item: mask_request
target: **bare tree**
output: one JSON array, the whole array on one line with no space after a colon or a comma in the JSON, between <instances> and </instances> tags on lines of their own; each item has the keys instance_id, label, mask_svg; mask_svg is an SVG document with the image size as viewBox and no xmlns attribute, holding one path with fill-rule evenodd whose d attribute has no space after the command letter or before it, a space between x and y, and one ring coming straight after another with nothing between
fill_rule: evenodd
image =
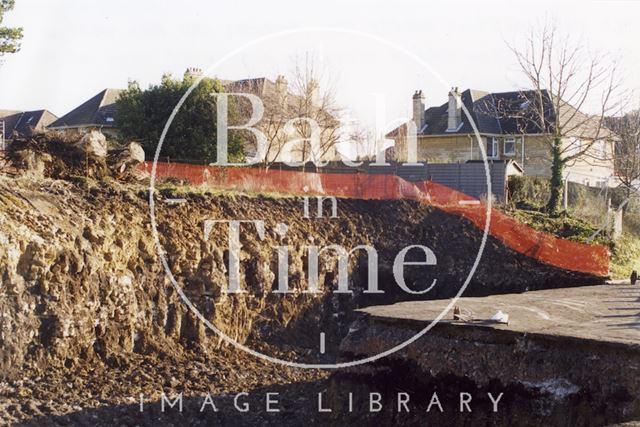
<instances>
[{"instance_id":1,"label":"bare tree","mask_svg":"<svg viewBox=\"0 0 640 427\"><path fill-rule=\"evenodd\" d=\"M341 136L340 140L345 150L349 150L352 156L345 156L350 157L351 161L359 162L364 161L372 161L375 157L378 144L375 138L373 130L366 126L357 120L347 118L343 118L341 132Z\"/></svg>"},{"instance_id":2,"label":"bare tree","mask_svg":"<svg viewBox=\"0 0 640 427\"><path fill-rule=\"evenodd\" d=\"M274 163L279 160L287 142L288 136L285 129L287 122L293 117L293 113L290 103L289 94L286 88L286 84L282 82L283 76L279 76L276 80L276 90L264 94L262 98L264 105L264 113L263 118L260 124L261 129L265 135L267 145L261 164L267 169Z\"/></svg>"},{"instance_id":3,"label":"bare tree","mask_svg":"<svg viewBox=\"0 0 640 427\"><path fill-rule=\"evenodd\" d=\"M625 189L627 199L637 190L640 180L640 110L636 110L619 117L615 117L607 119L607 125L615 132L618 137L616 148L616 155L615 162L616 174L621 186Z\"/></svg>"},{"instance_id":4,"label":"bare tree","mask_svg":"<svg viewBox=\"0 0 640 427\"><path fill-rule=\"evenodd\" d=\"M302 164L310 161L321 165L335 150L340 137L338 116L340 111L336 103L331 84L320 85L320 77L313 61L306 58L304 62L296 60L290 77L291 83L282 75L277 77L275 83L265 79L249 79L231 83L228 88L236 91L252 93L260 98L264 107L262 119L257 125L265 136L266 145L260 161L263 167L267 169L277 162L284 161ZM246 99L238 99L238 107L241 117L249 117L252 113L252 104ZM249 132L241 131L245 144L245 152L252 152L255 139Z\"/></svg>"},{"instance_id":5,"label":"bare tree","mask_svg":"<svg viewBox=\"0 0 640 427\"><path fill-rule=\"evenodd\" d=\"M336 102L333 83L326 75L322 75L313 59L306 56L304 61L297 60L294 69L292 86L294 97L293 105L295 116L298 120L295 121L295 138L306 141L294 147L293 152L298 153L301 162L313 161L317 165L323 163L327 157L332 157L340 138L339 128L340 124L338 118L341 111ZM319 138L315 145L308 142L315 135Z\"/></svg>"},{"instance_id":6,"label":"bare tree","mask_svg":"<svg viewBox=\"0 0 640 427\"><path fill-rule=\"evenodd\" d=\"M621 106L617 98L618 82L615 62L603 55L591 53L580 44L558 34L555 26L548 23L541 27L532 29L523 47L509 46L530 86L528 90L521 91L517 106L497 106L516 120L523 133L540 133L551 153L551 192L547 207L550 214L555 215L559 213L564 181L563 172L566 165L579 160L602 159L607 151L605 144L611 144L612 134L604 125L605 117L615 114ZM591 114L582 113L587 109L591 110Z\"/></svg>"}]
</instances>

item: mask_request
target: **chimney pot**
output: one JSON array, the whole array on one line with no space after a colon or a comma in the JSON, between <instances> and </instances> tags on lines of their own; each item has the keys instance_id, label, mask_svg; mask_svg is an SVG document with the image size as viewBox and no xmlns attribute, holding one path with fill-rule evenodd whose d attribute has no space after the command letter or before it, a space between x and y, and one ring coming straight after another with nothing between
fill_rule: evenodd
<instances>
[{"instance_id":1,"label":"chimney pot","mask_svg":"<svg viewBox=\"0 0 640 427\"><path fill-rule=\"evenodd\" d=\"M420 132L424 125L425 98L422 90L416 90L412 98L413 102L413 121L415 124L417 133L421 133Z\"/></svg>"}]
</instances>

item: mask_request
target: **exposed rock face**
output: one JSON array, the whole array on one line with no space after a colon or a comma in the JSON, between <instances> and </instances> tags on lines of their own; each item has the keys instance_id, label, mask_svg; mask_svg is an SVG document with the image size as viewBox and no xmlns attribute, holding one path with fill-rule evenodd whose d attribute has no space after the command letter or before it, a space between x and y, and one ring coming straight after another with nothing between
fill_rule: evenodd
<instances>
[{"instance_id":1,"label":"exposed rock face","mask_svg":"<svg viewBox=\"0 0 640 427\"><path fill-rule=\"evenodd\" d=\"M387 303L407 298L393 281L392 263L401 248L419 242L429 246L438 257L438 268L432 271L439 284L420 299L455 295L474 260L482 234L475 227L460 218L414 202L339 200L339 219L303 219L301 199L236 196L186 195L186 203L168 204L161 194L156 201L158 233L177 283L204 317L236 341L258 340L314 348L318 337L311 332L320 328L335 340L327 343L327 358L335 353L340 338L345 335L353 316L352 307L375 303ZM64 364L70 366L95 359L113 363L133 352L181 355L185 348L215 351L222 342L184 305L159 264L149 216L146 189L103 184L92 188L56 180L36 181L0 179L0 376L18 375L22 368ZM466 293L473 295L588 283L594 279L544 266L511 251L490 238L480 266ZM329 293L337 280L333 258L321 258L319 268L320 294L303 293L307 286L307 244L322 246L336 243L350 249L360 244L371 244L379 251L380 294L365 294L367 272L364 252L351 256L349 264L351 294ZM207 219L262 219L266 225L264 240L258 239L254 226L242 225L241 277L244 294L227 294L228 230L223 224L212 228L210 237L205 241L202 228ZM278 259L274 246L289 245L289 287L297 292L289 295L274 294ZM408 286L418 288L432 282L420 268L406 267L405 276ZM284 237L274 230L279 221L290 225Z\"/></svg>"}]
</instances>

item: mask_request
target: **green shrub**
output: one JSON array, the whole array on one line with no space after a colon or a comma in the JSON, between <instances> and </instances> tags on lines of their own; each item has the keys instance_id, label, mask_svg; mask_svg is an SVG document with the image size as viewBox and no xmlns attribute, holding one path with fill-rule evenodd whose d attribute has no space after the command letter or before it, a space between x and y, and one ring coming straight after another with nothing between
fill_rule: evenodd
<instances>
[{"instance_id":1,"label":"green shrub","mask_svg":"<svg viewBox=\"0 0 640 427\"><path fill-rule=\"evenodd\" d=\"M550 195L550 184L549 179L542 177L520 176L511 176L508 182L509 199L513 206L534 210L540 209L545 206Z\"/></svg>"},{"instance_id":2,"label":"green shrub","mask_svg":"<svg viewBox=\"0 0 640 427\"><path fill-rule=\"evenodd\" d=\"M218 79L204 78L190 93L175 116L165 136L160 156L184 160L190 159L205 163L217 161L217 94L224 92L224 85ZM140 141L147 155L155 153L158 142L166 124L175 107L193 83L192 78L175 79L168 75L164 75L160 84L151 85L146 89L141 89L137 82L130 82L128 89L122 92L117 101L116 117L121 139L125 141ZM230 161L240 161L244 158L243 149L243 141L237 132L229 132L228 153ZM230 97L228 107L229 125L239 124L240 114L234 99Z\"/></svg>"},{"instance_id":3,"label":"green shrub","mask_svg":"<svg viewBox=\"0 0 640 427\"><path fill-rule=\"evenodd\" d=\"M517 219L521 222L537 230L543 231L569 240L584 242L596 232L598 228L596 224L566 215L562 215L558 217L552 217L543 212L531 210L516 209L510 212L510 215ZM608 240L603 235L599 235L594 238L594 243L608 244Z\"/></svg>"},{"instance_id":4,"label":"green shrub","mask_svg":"<svg viewBox=\"0 0 640 427\"><path fill-rule=\"evenodd\" d=\"M591 223L601 225L606 218L607 210L607 203L605 197L605 189L595 188L572 182L568 182L568 214L572 217L584 220ZM508 185L509 191L509 199L512 207L519 209L535 211L543 211L547 203L550 193L550 182L548 178L527 176L514 176L509 179ZM606 196L611 198L615 195L613 190L606 190Z\"/></svg>"},{"instance_id":5,"label":"green shrub","mask_svg":"<svg viewBox=\"0 0 640 427\"><path fill-rule=\"evenodd\" d=\"M623 234L612 246L612 255L610 265L610 270L612 278L623 279L629 278L632 270L640 271L640 241L637 236L633 236L628 234Z\"/></svg>"},{"instance_id":6,"label":"green shrub","mask_svg":"<svg viewBox=\"0 0 640 427\"><path fill-rule=\"evenodd\" d=\"M553 218L544 213L544 207L549 196L549 180L541 177L511 177L509 181L510 210L509 214L535 229L547 232L566 239L584 242L602 226L607 216L607 199L611 200L611 207L615 209L628 197L624 189L606 189L589 187L576 183L568 182L568 211L559 217ZM623 218L623 235L614 243L600 232L592 242L609 245L611 251L610 271L613 278L624 279L628 278L632 270L640 271L640 198L634 197L626 205Z\"/></svg>"}]
</instances>

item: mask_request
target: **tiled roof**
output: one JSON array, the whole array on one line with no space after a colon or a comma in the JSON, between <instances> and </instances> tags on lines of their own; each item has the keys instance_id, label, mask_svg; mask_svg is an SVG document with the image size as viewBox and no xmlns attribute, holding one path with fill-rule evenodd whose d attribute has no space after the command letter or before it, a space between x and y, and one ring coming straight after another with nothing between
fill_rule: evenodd
<instances>
[{"instance_id":1,"label":"tiled roof","mask_svg":"<svg viewBox=\"0 0 640 427\"><path fill-rule=\"evenodd\" d=\"M439 135L472 134L474 130L470 120L474 121L480 134L536 134L549 132L555 121L555 107L548 92L544 89L540 94L544 107L546 128L544 129L534 120L527 120L526 115L531 102L537 98L534 91L516 91L492 93L476 90L468 89L461 93L462 102L469 114L468 117L464 110L461 115L462 125L456 131L448 132L448 103L426 109L424 113L424 125L419 135ZM574 125L576 136L586 137L595 133L592 128L594 122L587 116L566 103L559 103L560 121L564 122L565 127ZM402 125L386 135L391 138L406 130L406 125Z\"/></svg>"},{"instance_id":2,"label":"tiled roof","mask_svg":"<svg viewBox=\"0 0 640 427\"><path fill-rule=\"evenodd\" d=\"M224 86L226 91L240 93L251 93L261 98L263 102L268 103L269 99L277 95L277 84L273 81L264 77L260 77L258 78L252 78L233 81L227 80L221 80ZM292 93L287 86L286 91L286 99L289 109L295 109L303 98Z\"/></svg>"},{"instance_id":3,"label":"tiled roof","mask_svg":"<svg viewBox=\"0 0 640 427\"><path fill-rule=\"evenodd\" d=\"M259 96L264 95L268 91L275 90L275 83L266 78L262 77L260 78L253 78L245 79L234 81L227 82L225 85L225 89L229 91L236 91L242 93L253 93Z\"/></svg>"},{"instance_id":4,"label":"tiled roof","mask_svg":"<svg viewBox=\"0 0 640 427\"><path fill-rule=\"evenodd\" d=\"M115 116L115 103L118 97L124 91L121 89L105 89L90 99L52 123L49 127L54 129L59 128L70 128L90 126L113 127L115 124L114 120Z\"/></svg>"},{"instance_id":5,"label":"tiled roof","mask_svg":"<svg viewBox=\"0 0 640 427\"><path fill-rule=\"evenodd\" d=\"M0 110L0 120L4 121L5 137L9 138L15 135L24 136L30 136L35 131L41 131L58 118L48 110L20 111Z\"/></svg>"},{"instance_id":6,"label":"tiled roof","mask_svg":"<svg viewBox=\"0 0 640 427\"><path fill-rule=\"evenodd\" d=\"M120 95L124 90L107 88L102 91L68 113L58 119L48 127L53 129L72 128L93 126L104 127L115 127L116 101ZM253 78L234 81L220 80L228 91L234 90L240 92L249 92L261 96L267 93L271 93L275 91L275 83L266 78Z\"/></svg>"},{"instance_id":7,"label":"tiled roof","mask_svg":"<svg viewBox=\"0 0 640 427\"><path fill-rule=\"evenodd\" d=\"M50 129L58 129L97 126L98 127L115 127L116 102L118 98L123 91L122 89L105 89L82 104L49 125ZM227 91L231 91L252 93L264 99L265 96L272 96L277 93L276 83L264 77L259 77L232 81L219 79ZM286 98L290 108L299 98L289 92ZM0 118L2 113L0 109Z\"/></svg>"},{"instance_id":8,"label":"tiled roof","mask_svg":"<svg viewBox=\"0 0 640 427\"><path fill-rule=\"evenodd\" d=\"M17 114L23 112L19 110L4 110L0 109L0 118L5 118L9 116Z\"/></svg>"},{"instance_id":9,"label":"tiled roof","mask_svg":"<svg viewBox=\"0 0 640 427\"><path fill-rule=\"evenodd\" d=\"M500 133L500 124L492 110L493 105L493 101L489 93L482 91L468 89L461 93L461 100L476 126L481 133ZM425 112L425 121L426 127L423 127L421 134L428 135L457 134L468 134L474 132L471 122L467 116L463 108L462 117L462 126L453 132L447 132L448 122L448 102L439 106L428 108Z\"/></svg>"}]
</instances>

